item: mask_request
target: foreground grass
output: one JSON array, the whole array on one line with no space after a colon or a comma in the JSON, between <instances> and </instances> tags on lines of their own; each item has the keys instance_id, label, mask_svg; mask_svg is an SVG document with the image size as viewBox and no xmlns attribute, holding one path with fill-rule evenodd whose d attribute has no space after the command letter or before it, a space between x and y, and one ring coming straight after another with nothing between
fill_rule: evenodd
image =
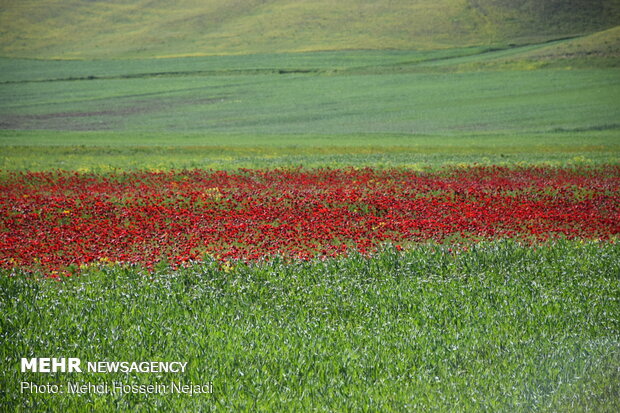
<instances>
[{"instance_id":1,"label":"foreground grass","mask_svg":"<svg viewBox=\"0 0 620 413\"><path fill-rule=\"evenodd\" d=\"M389 249L370 259L357 256L335 260L289 263L277 261L255 265L237 265L208 262L177 271L162 268L151 276L138 269L113 267L91 268L83 276L59 281L4 274L0 278L2 329L1 402L4 410L22 408L37 411L83 409L85 405L98 409L243 410L337 411L341 410L371 411L452 410L467 411L584 410L617 411L619 407L620 248L613 244L562 242L532 248L508 241L474 245L467 251L455 252L440 246L419 246L403 253ZM188 361L187 371L184 375L114 374L20 374L19 358L32 357L78 357L85 361ZM42 383L93 382L155 383L175 380L193 383L214 382L213 395L71 395L19 394L19 381Z\"/></svg>"}]
</instances>

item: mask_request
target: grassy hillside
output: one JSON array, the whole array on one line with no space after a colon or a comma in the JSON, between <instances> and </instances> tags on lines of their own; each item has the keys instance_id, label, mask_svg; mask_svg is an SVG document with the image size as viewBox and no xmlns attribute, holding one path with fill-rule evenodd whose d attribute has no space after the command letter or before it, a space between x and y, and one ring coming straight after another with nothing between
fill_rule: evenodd
<instances>
[{"instance_id":1,"label":"grassy hillside","mask_svg":"<svg viewBox=\"0 0 620 413\"><path fill-rule=\"evenodd\" d=\"M519 48L488 54L483 58L464 57L459 60L453 59L449 62L451 70L529 70L543 68L589 68L620 67L620 26L614 28L595 33L590 35ZM434 67L445 66L447 62L434 62Z\"/></svg>"},{"instance_id":2,"label":"grassy hillside","mask_svg":"<svg viewBox=\"0 0 620 413\"><path fill-rule=\"evenodd\" d=\"M431 49L484 44L525 43L591 32L616 25L620 19L620 3L616 0L547 0L543 1L465 0L368 1L364 0L321 1L285 0L214 0L207 2L195 0L86 1L72 0L2 1L0 5L0 55L13 57L60 58L91 58L173 56L357 49Z\"/></svg>"}]
</instances>

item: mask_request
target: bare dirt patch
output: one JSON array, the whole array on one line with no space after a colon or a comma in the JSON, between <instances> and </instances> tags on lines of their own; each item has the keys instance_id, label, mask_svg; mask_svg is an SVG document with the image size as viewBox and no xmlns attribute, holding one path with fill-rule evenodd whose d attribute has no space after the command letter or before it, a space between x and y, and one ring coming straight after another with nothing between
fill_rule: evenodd
<instances>
[{"instance_id":1,"label":"bare dirt patch","mask_svg":"<svg viewBox=\"0 0 620 413\"><path fill-rule=\"evenodd\" d=\"M132 116L166 111L174 107L185 106L217 104L225 101L225 98L207 98L191 99L165 98L163 99L151 99L135 100L128 104L117 108L86 111L68 111L31 114L0 114L0 129L26 130L31 129L54 130L76 130L80 131L95 130L109 130L121 126Z\"/></svg>"}]
</instances>

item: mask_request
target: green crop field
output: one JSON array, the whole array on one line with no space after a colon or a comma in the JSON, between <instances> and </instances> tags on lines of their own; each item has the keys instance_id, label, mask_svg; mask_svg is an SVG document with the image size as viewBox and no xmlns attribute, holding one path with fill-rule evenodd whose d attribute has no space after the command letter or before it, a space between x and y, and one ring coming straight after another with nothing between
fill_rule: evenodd
<instances>
[{"instance_id":1,"label":"green crop field","mask_svg":"<svg viewBox=\"0 0 620 413\"><path fill-rule=\"evenodd\" d=\"M620 157L620 2L613 0L534 0L300 1L0 1L0 411L461 411L620 412L620 248L618 244L618 168ZM224 171L246 177L265 172L352 170L414 171L421 180L475 169L480 166L507 167L509 173L526 170L576 174L579 187L531 189L528 220L563 219L597 203L602 237L580 238L564 227L546 242L525 238L470 238L466 230L446 238L394 245L388 237L378 250L304 260L275 255L257 260L224 259L209 251L188 265L176 266L164 256L155 266L109 261L105 251L83 251L99 258L46 272L43 230L32 224L33 242L17 239L20 224L61 213L51 232L62 233L77 219L98 218L62 205L56 190L74 177L100 184L142 177L133 190L146 192L148 180L164 171L185 171L166 184L165 207L188 201L173 191L195 170ZM84 361L185 361L188 369L182 374L109 373L21 373L22 357L77 357ZM68 383L149 385L208 384L209 394L67 393ZM489 182L471 187L480 211L500 191L506 204L516 201L519 190L503 192L504 180L493 191L476 193ZM206 189L201 202L220 202L205 215L229 208L235 191L214 186ZM429 202L452 202L470 195L453 188L454 181L428 194ZM15 242L28 252L41 248L29 267L16 265ZM63 394L25 390L23 382L61 387ZM108 229L94 224L80 229L92 239L106 238ZM107 218L123 230L133 228L126 211ZM129 200L105 192L97 201L115 208ZM198 205L187 205L156 224L163 227ZM535 215L544 198L559 211ZM37 195L41 203L31 210L29 202L38 185L49 185ZM604 174L590 189L578 176ZM348 212L374 212L368 205L350 204ZM319 220L333 213L324 208L311 224L321 232ZM327 188L304 189L307 197L327 194ZM155 237L165 247L171 237L162 229ZM266 218L261 227L275 231L281 224ZM294 190L274 188L280 202ZM75 233L59 242L80 246ZM565 193L576 193L575 204L566 204ZM353 184L337 195L352 198ZM76 209L90 193L77 193ZM446 207L443 217L462 212ZM373 232L389 223L372 223ZM225 224L237 230L244 222ZM242 168L263 170L253 175ZM530 228L527 221L516 232Z\"/></svg>"},{"instance_id":2,"label":"green crop field","mask_svg":"<svg viewBox=\"0 0 620 413\"><path fill-rule=\"evenodd\" d=\"M336 76L298 74L278 75L198 76L177 76L142 79L113 79L82 81L31 82L3 85L2 121L6 129L158 131L228 133L254 133L258 135L315 133L336 135L362 133L444 134L480 132L542 132L563 129L608 129L617 127L618 112L616 102L620 87L616 70L595 69L574 71L474 72L450 74L383 74Z\"/></svg>"},{"instance_id":3,"label":"green crop field","mask_svg":"<svg viewBox=\"0 0 620 413\"><path fill-rule=\"evenodd\" d=\"M152 275L116 267L105 267L62 282L1 276L3 335L10 337L0 349L3 360L14 360L16 355L65 354L87 360L189 360L188 372L173 380L198 383L213 381L213 394L199 396L167 395L19 395L19 381L62 383L69 381L149 384L169 379L147 375L56 374L42 379L37 373L19 374L14 367L3 370L3 405L42 412L55 403L72 412L87 406L98 411L134 410L335 411L446 411L615 411L618 405L618 335L620 252L617 245L562 243L533 250L510 242L479 245L468 252L450 253L447 247L419 246L403 254L388 249L371 260L360 257L289 265L278 263L222 269L213 261L174 273L164 269Z\"/></svg>"},{"instance_id":4,"label":"green crop field","mask_svg":"<svg viewBox=\"0 0 620 413\"><path fill-rule=\"evenodd\" d=\"M61 169L86 170L199 168L234 169L241 167L342 166L351 165L427 167L474 162L492 164L545 163L558 164L617 162L620 82L615 68L608 65L610 57L599 67L572 69L558 64L546 70L472 70L472 67L494 67L503 62L525 62L534 51L571 46L575 41L567 41L491 51L483 47L423 52L365 52L285 54L118 61L64 61L46 62L6 59L0 61L3 66L0 105L0 144L3 149L0 165L5 170L29 170Z\"/></svg>"}]
</instances>

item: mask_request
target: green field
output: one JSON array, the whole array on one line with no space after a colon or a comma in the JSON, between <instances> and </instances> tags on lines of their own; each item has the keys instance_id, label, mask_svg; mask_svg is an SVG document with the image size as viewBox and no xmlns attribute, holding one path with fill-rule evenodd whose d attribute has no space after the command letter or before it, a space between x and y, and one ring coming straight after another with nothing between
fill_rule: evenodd
<instances>
[{"instance_id":1,"label":"green field","mask_svg":"<svg viewBox=\"0 0 620 413\"><path fill-rule=\"evenodd\" d=\"M34 69L31 78L12 82L12 73L20 73L21 62L5 61L6 80L1 86L0 119L3 129L158 131L167 132L235 133L263 135L309 133L331 135L371 133L434 134L456 134L478 132L543 132L561 130L617 128L619 83L616 69L547 70L537 71L476 71L443 73L393 73L394 65L380 65L383 55L360 53L342 64L349 71L337 72L338 66L327 66L330 55L294 69L280 68L282 56L273 56L272 60L255 62L252 58L234 58L229 69L217 74L202 73L198 70L222 64L215 58L193 58L156 68L157 72L136 73L133 60L123 72L124 60L100 69L78 62L59 62L58 72L44 79ZM99 73L106 70L126 73L103 79ZM416 52L404 57L398 52L399 61L418 58ZM486 53L476 55L478 62L488 58ZM260 65L272 67L261 73ZM349 73L356 70L370 73Z\"/></svg>"},{"instance_id":2,"label":"green field","mask_svg":"<svg viewBox=\"0 0 620 413\"><path fill-rule=\"evenodd\" d=\"M0 288L5 342L0 351L6 367L2 372L2 403L7 409L43 411L53 405L68 411L82 410L85 404L98 411L134 410L321 411L615 411L620 407L618 365L620 350L618 339L620 252L617 244L564 242L533 249L509 241L477 245L467 252L436 246L418 246L402 254L390 249L371 259L358 257L292 264L277 262L232 268L209 262L176 272L163 268L150 276L139 270L107 266L61 282L1 275ZM187 374L158 376L146 374L18 374L18 357L40 355L74 356L85 360L188 360ZM157 395L19 395L19 381L65 384L69 381L149 384L171 380L196 383L213 382L213 393L201 396Z\"/></svg>"},{"instance_id":3,"label":"green field","mask_svg":"<svg viewBox=\"0 0 620 413\"><path fill-rule=\"evenodd\" d=\"M523 70L533 54L573 47L589 50L608 41L617 42L616 29L593 37L496 50L480 47L431 51L341 52L202 57L178 59L79 61L36 61L9 59L0 60L0 126L1 168L5 170L35 170L58 169L85 170L200 168L224 169L274 167L364 166L426 168L450 164L473 163L491 164L548 163L558 165L578 163L614 163L618 161L620 117L620 83L613 55L593 60L591 67L570 69L571 65L584 59L556 59L546 70Z\"/></svg>"},{"instance_id":4,"label":"green field","mask_svg":"<svg viewBox=\"0 0 620 413\"><path fill-rule=\"evenodd\" d=\"M612 164L618 163L620 156L620 143L615 130L580 132L555 132L531 134L477 135L449 136L423 135L418 136L385 134L341 135L336 139L329 135L278 135L257 137L250 135L213 135L160 133L62 132L35 131L19 132L0 132L1 149L0 168L5 171L39 171L60 169L87 172L108 172L130 170L210 169L221 170L234 170L242 168L348 167L402 167L418 170L435 169L451 165L538 165L542 164L558 166Z\"/></svg>"},{"instance_id":5,"label":"green field","mask_svg":"<svg viewBox=\"0 0 620 413\"><path fill-rule=\"evenodd\" d=\"M534 247L496 240L456 254L449 246L419 245L401 253L389 250L375 257L353 257L306 263L220 264L208 261L177 272L163 265L152 275L137 267L95 266L78 277L58 281L2 271L0 282L3 342L0 404L5 411L83 410L85 403L94 410L360 411L616 411L619 407L619 251L616 243L556 242ZM501 59L522 55L514 50L455 49L448 52L365 52L118 61L52 62L3 59L0 107L0 168L4 176L12 171L74 170L104 173L135 170L271 168L278 167L396 167L422 170L457 165L617 165L620 153L617 69L605 63L588 68L553 67L542 70L491 69ZM19 358L50 355L109 361L188 360L188 373L173 377L184 383L213 383L213 393L201 396L120 394L21 394L21 381L66 386L68 382L151 384L170 381L170 375L124 374L20 374Z\"/></svg>"}]
</instances>

